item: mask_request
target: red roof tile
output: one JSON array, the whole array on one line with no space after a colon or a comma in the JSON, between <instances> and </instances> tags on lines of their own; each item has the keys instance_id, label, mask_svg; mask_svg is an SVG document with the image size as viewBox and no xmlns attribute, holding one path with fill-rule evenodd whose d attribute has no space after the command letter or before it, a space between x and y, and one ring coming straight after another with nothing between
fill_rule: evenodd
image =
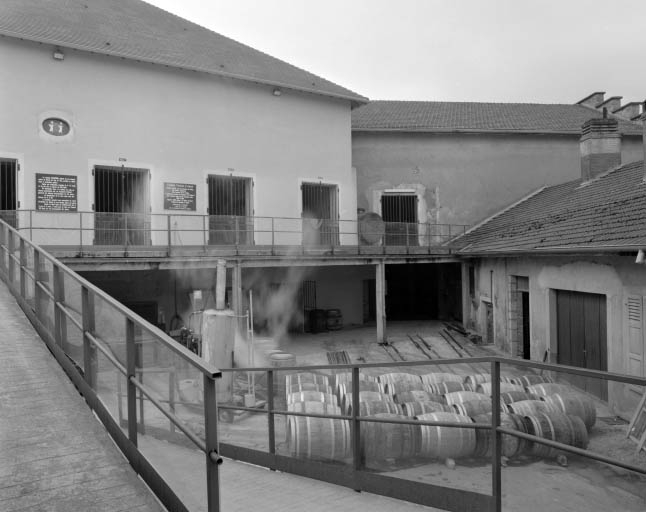
<instances>
[{"instance_id":1,"label":"red roof tile","mask_svg":"<svg viewBox=\"0 0 646 512\"><path fill-rule=\"evenodd\" d=\"M582 124L589 119L602 116L602 112L580 105L550 104L494 103L413 101L372 101L352 112L352 131L410 131L433 132L511 132L580 134ZM618 118L620 133L640 136L642 132L642 125Z\"/></svg>"},{"instance_id":2,"label":"red roof tile","mask_svg":"<svg viewBox=\"0 0 646 512\"><path fill-rule=\"evenodd\" d=\"M0 5L0 34L49 44L208 73L346 99L358 104L366 102L366 98L324 79L139 0L1 0Z\"/></svg>"},{"instance_id":3,"label":"red roof tile","mask_svg":"<svg viewBox=\"0 0 646 512\"><path fill-rule=\"evenodd\" d=\"M461 248L460 253L482 253L545 250L572 250L605 246L637 246L646 243L646 183L644 179L644 162L640 161L622 166L587 183L577 180L546 188L496 215L454 241Z\"/></svg>"}]
</instances>

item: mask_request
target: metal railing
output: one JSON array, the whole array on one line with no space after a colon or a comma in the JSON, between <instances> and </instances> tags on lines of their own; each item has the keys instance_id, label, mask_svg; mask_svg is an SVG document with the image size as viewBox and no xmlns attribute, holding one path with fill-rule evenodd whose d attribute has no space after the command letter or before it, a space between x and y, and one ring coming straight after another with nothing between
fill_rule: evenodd
<instances>
[{"instance_id":1,"label":"metal railing","mask_svg":"<svg viewBox=\"0 0 646 512\"><path fill-rule=\"evenodd\" d=\"M222 369L223 372L258 372L266 374L267 406L261 409L224 404L219 405L219 409L267 415L268 450L264 451L221 442L222 455L270 468L323 480L355 489L454 511L502 511L502 498L501 479L503 434L526 440L645 475L646 467L641 467L588 450L501 426L501 364L523 367L528 369L563 373L633 385L646 386L646 379L608 372L494 356L425 361L336 365ZM373 416L360 416L359 407L352 407L350 414L320 414L291 411L275 407L277 374L300 372L329 372L348 371L352 373L351 382L352 404L360 404L360 372L371 369L447 367L454 364L467 365L481 364L488 365L492 381L491 399L492 423L456 423L441 421L422 421L411 418L381 418ZM379 423L432 426L490 431L492 447L491 464L492 494L488 495L460 489L377 474L373 471L366 471L364 454L361 447L362 424ZM277 452L276 416L320 418L349 421L353 463L349 469L335 464L329 464L282 455Z\"/></svg>"},{"instance_id":2,"label":"metal railing","mask_svg":"<svg viewBox=\"0 0 646 512\"><path fill-rule=\"evenodd\" d=\"M169 254L176 250L222 248L230 251L260 249L275 253L299 247L303 253L325 250L347 254L430 253L449 249L442 245L464 232L469 226L453 224L385 222L375 223L363 223L358 220L341 220L256 216L252 217L216 215L135 213L75 212L59 212L32 210L10 211L15 221L13 225L32 242L42 246L66 246L82 252L102 248L117 248L135 253L161 249Z\"/></svg>"},{"instance_id":3,"label":"metal railing","mask_svg":"<svg viewBox=\"0 0 646 512\"><path fill-rule=\"evenodd\" d=\"M212 512L220 511L219 474L218 467L222 460L218 452L217 425L216 378L222 377L220 371L203 360L54 258L5 222L0 221L0 278L5 282L56 358L91 406L132 465L169 510L186 510L186 507L138 448L137 411L137 392L143 404L143 396L206 455L207 509ZM199 435L160 400L157 393L137 378L145 369L143 343L137 340L136 330L145 331L148 339L169 353L169 358L202 376L203 396L204 436ZM99 355L111 364L112 372L116 371L127 379L127 436L122 430L99 395L98 371ZM97 304L100 300L102 315L109 314L111 319L121 319L123 336L116 341L108 334L103 338L97 320ZM81 335L75 338L72 332L75 328ZM120 353L119 346L126 349Z\"/></svg>"}]
</instances>

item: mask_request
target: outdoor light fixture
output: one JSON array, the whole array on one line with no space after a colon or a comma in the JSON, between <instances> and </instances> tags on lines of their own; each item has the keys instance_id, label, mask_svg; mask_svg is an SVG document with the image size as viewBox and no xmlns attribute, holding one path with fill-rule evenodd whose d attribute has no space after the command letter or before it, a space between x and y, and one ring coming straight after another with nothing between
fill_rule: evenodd
<instances>
[{"instance_id":1,"label":"outdoor light fixture","mask_svg":"<svg viewBox=\"0 0 646 512\"><path fill-rule=\"evenodd\" d=\"M274 88L272 92L273 95L279 97L277 96L281 96L282 92L280 88Z\"/></svg>"},{"instance_id":2,"label":"outdoor light fixture","mask_svg":"<svg viewBox=\"0 0 646 512\"><path fill-rule=\"evenodd\" d=\"M644 250L640 249L637 254L637 256L635 262L635 263L640 264L644 264L645 260L645 255Z\"/></svg>"},{"instance_id":3,"label":"outdoor light fixture","mask_svg":"<svg viewBox=\"0 0 646 512\"><path fill-rule=\"evenodd\" d=\"M60 60L60 61L64 60L65 55L64 54L59 48L56 48L53 53L53 58L56 60Z\"/></svg>"}]
</instances>

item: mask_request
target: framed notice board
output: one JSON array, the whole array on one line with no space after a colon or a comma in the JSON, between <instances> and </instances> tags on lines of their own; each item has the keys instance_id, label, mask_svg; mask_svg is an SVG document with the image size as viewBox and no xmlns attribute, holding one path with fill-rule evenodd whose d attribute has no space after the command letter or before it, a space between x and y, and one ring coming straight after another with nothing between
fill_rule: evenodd
<instances>
[{"instance_id":1,"label":"framed notice board","mask_svg":"<svg viewBox=\"0 0 646 512\"><path fill-rule=\"evenodd\" d=\"M196 211L196 184L174 183L164 183L164 210L173 210Z\"/></svg>"},{"instance_id":2,"label":"framed notice board","mask_svg":"<svg viewBox=\"0 0 646 512\"><path fill-rule=\"evenodd\" d=\"M640 401L634 416L629 425L628 430L628 437L632 440L637 443L637 453L644 448L646 441L646 391Z\"/></svg>"},{"instance_id":3,"label":"framed notice board","mask_svg":"<svg viewBox=\"0 0 646 512\"><path fill-rule=\"evenodd\" d=\"M56 211L73 212L77 211L77 176L69 175L59 175L36 173L36 209L41 210Z\"/></svg>"}]
</instances>

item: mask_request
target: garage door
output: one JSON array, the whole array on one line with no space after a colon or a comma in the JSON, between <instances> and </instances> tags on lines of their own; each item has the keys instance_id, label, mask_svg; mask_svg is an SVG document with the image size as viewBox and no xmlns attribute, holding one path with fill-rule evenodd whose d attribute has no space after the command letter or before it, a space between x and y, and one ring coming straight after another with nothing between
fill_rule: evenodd
<instances>
[{"instance_id":1,"label":"garage door","mask_svg":"<svg viewBox=\"0 0 646 512\"><path fill-rule=\"evenodd\" d=\"M605 295L557 290L557 317L558 363L561 364L607 371L607 338L606 315L606 300ZM569 375L568 379L576 386L605 400L607 399L607 386L606 381Z\"/></svg>"}]
</instances>

